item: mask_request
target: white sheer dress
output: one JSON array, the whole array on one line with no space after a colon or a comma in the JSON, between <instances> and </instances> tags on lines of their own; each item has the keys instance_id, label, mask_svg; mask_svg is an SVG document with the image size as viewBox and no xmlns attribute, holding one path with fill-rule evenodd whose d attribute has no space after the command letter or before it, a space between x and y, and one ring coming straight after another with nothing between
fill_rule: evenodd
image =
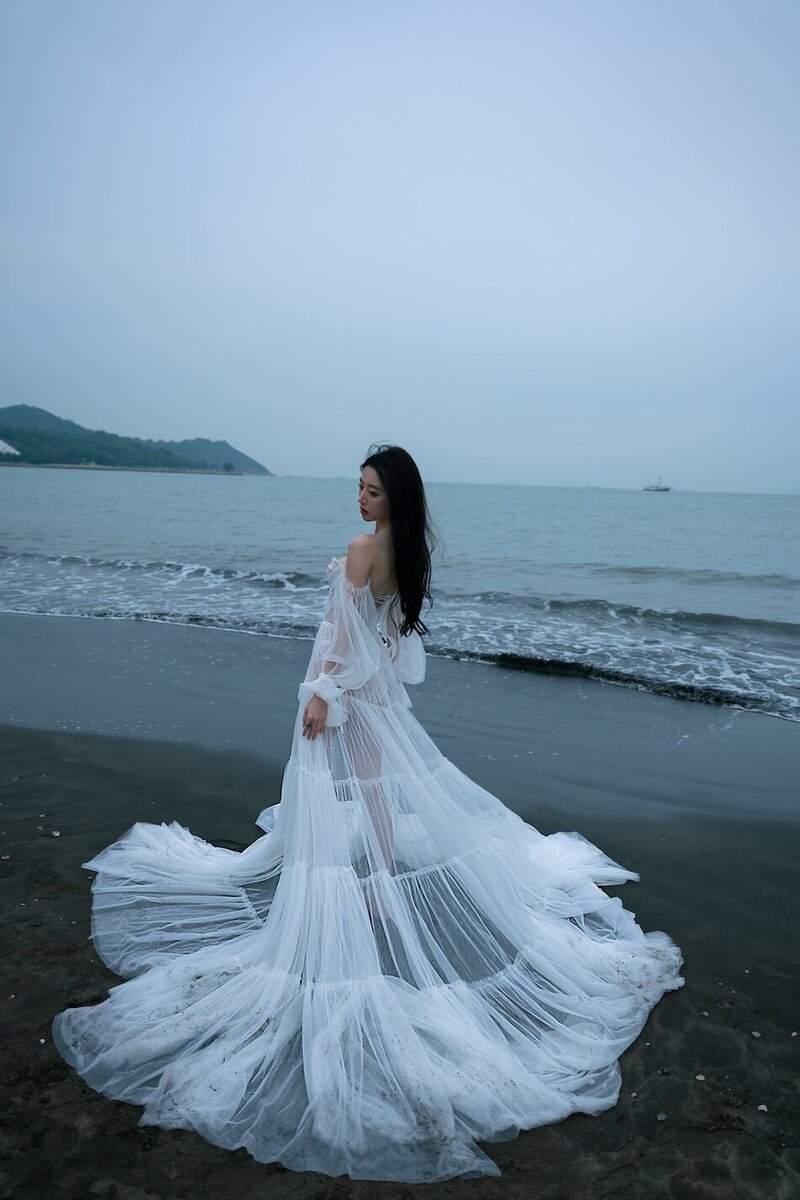
<instances>
[{"instance_id":1,"label":"white sheer dress","mask_svg":"<svg viewBox=\"0 0 800 1200\"><path fill-rule=\"evenodd\" d=\"M92 934L99 956L125 980L99 1005L64 1010L52 1023L57 1049L91 1087L112 1098L144 1107L139 1124L193 1130L219 1147L247 1149L257 1160L351 1178L416 1182L501 1174L476 1143L508 1140L524 1129L612 1107L620 1089L619 1055L639 1034L652 1008L666 991L681 987L681 953L665 932L643 933L630 912L600 887L639 879L575 832L542 835L445 759L414 717L404 685L424 679L425 657L419 636L398 637L399 602L348 582L340 558L329 564L329 597L303 685L280 801L256 819L264 834L242 853L210 845L177 823L139 823L83 866L94 871ZM313 692L328 702L328 728L312 742L301 737L302 709Z\"/></svg>"}]
</instances>

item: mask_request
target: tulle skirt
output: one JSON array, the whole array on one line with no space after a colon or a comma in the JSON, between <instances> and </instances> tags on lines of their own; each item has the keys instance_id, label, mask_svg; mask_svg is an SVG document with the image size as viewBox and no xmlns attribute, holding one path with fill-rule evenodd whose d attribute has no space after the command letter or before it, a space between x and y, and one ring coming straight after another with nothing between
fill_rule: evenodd
<instances>
[{"instance_id":1,"label":"tulle skirt","mask_svg":"<svg viewBox=\"0 0 800 1200\"><path fill-rule=\"evenodd\" d=\"M619 1058L664 992L682 986L680 950L664 932L643 933L632 914L600 887L639 879L577 833L542 835L447 761L404 704L375 705L352 696L346 723L309 743L300 736L300 715L279 802L258 816L263 835L242 853L212 846L178 824L139 823L83 866L95 872L91 931L99 956L125 980L99 1005L64 1010L54 1020L57 1049L94 1090L144 1108L139 1124L192 1130L222 1148L244 1147L259 1161L357 1179L426 1182L501 1173L476 1142L502 1141L575 1112L596 1114L616 1103L620 1086Z\"/></svg>"}]
</instances>

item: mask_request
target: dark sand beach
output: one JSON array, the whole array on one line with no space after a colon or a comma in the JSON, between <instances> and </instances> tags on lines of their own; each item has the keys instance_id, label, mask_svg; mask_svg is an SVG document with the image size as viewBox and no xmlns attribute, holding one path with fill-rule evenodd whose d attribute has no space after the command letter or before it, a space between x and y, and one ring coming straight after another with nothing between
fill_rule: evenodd
<instances>
[{"instance_id":1,"label":"dark sand beach","mask_svg":"<svg viewBox=\"0 0 800 1200\"><path fill-rule=\"evenodd\" d=\"M541 676L470 662L429 659L427 683L411 691L416 713L447 756L541 831L577 830L642 878L615 890L645 930L665 929L684 951L685 988L663 997L638 1040L622 1057L623 1086L618 1106L596 1117L577 1116L485 1148L504 1172L498 1179L459 1180L421 1187L295 1173L211 1146L192 1133L137 1127L140 1109L108 1100L87 1088L58 1056L49 1033L53 1016L63 1008L101 1001L119 980L99 962L89 939L90 875L80 864L139 820L180 822L202 837L238 849L261 835L253 819L277 799L309 643L155 623L4 615L0 619L0 831L5 943L0 994L5 1027L0 1200L165 1200L232 1195L239 1200L413 1195L588 1200L794 1200L800 1193L800 1011L800 726L768 717L645 694L603 682Z\"/></svg>"}]
</instances>

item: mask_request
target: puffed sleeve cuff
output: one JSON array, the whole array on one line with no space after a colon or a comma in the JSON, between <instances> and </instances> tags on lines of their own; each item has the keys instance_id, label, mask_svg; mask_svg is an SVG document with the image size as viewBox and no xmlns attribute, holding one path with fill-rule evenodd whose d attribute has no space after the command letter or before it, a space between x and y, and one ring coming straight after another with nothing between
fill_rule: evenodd
<instances>
[{"instance_id":1,"label":"puffed sleeve cuff","mask_svg":"<svg viewBox=\"0 0 800 1200\"><path fill-rule=\"evenodd\" d=\"M424 647L421 637L415 631L406 636L399 636L398 641L398 673L403 683L410 684L417 684L424 681L426 670L426 656Z\"/></svg>"},{"instance_id":2,"label":"puffed sleeve cuff","mask_svg":"<svg viewBox=\"0 0 800 1200\"><path fill-rule=\"evenodd\" d=\"M344 725L348 719L344 701L344 690L340 687L327 675L322 674L314 680L301 683L298 692L298 700L305 706L310 700L312 695L317 695L328 704L327 727L338 727Z\"/></svg>"}]
</instances>

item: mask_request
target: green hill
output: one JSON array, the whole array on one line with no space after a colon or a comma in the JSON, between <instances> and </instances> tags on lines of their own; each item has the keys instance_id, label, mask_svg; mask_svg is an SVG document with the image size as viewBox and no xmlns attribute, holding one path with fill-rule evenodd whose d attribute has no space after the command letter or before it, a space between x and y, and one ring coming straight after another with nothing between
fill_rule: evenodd
<instances>
[{"instance_id":1,"label":"green hill","mask_svg":"<svg viewBox=\"0 0 800 1200\"><path fill-rule=\"evenodd\" d=\"M0 453L0 461L41 465L74 465L183 471L200 469L259 474L271 474L265 467L223 441L213 442L206 439L191 439L184 442L162 442L121 436L103 431L91 430L37 407L23 404L0 408L0 439L19 452L15 455Z\"/></svg>"},{"instance_id":2,"label":"green hill","mask_svg":"<svg viewBox=\"0 0 800 1200\"><path fill-rule=\"evenodd\" d=\"M232 469L242 473L267 475L272 474L264 466L222 440L213 441L205 438L194 438L180 441L149 441L145 444L160 448L178 456L196 466L227 470Z\"/></svg>"},{"instance_id":3,"label":"green hill","mask_svg":"<svg viewBox=\"0 0 800 1200\"><path fill-rule=\"evenodd\" d=\"M33 431L46 432L82 433L86 431L79 425L73 421L59 417L35 406L23 404L0 408L0 423L4 426Z\"/></svg>"}]
</instances>

